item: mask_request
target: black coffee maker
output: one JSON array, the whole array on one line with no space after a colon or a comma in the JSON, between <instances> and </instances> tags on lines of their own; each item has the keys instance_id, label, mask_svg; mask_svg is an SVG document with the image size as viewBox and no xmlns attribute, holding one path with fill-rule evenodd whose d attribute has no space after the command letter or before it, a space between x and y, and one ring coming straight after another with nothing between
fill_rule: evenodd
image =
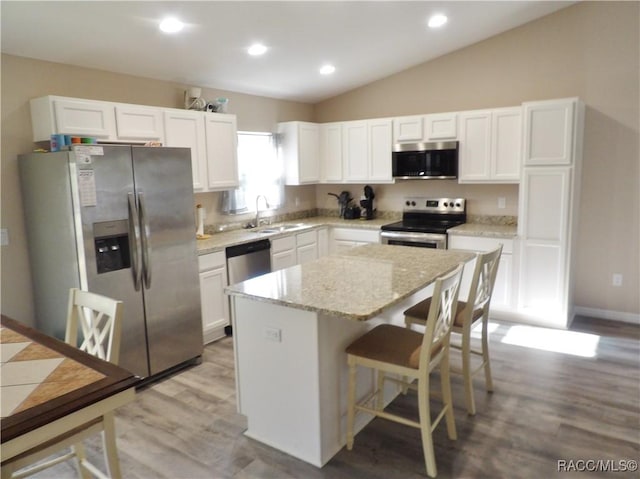
<instances>
[{"instance_id":1,"label":"black coffee maker","mask_svg":"<svg viewBox=\"0 0 640 479\"><path fill-rule=\"evenodd\" d=\"M373 199L376 198L372 188L368 184L364 188L364 194L363 199L360 200L360 205L364 208L365 212L363 216L365 220L371 220L374 216Z\"/></svg>"}]
</instances>

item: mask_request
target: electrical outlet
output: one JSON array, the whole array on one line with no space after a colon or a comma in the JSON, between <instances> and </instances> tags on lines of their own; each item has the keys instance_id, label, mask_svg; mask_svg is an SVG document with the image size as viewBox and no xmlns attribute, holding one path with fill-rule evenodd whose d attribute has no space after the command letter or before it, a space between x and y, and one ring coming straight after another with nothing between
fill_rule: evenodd
<instances>
[{"instance_id":1,"label":"electrical outlet","mask_svg":"<svg viewBox=\"0 0 640 479\"><path fill-rule=\"evenodd\" d=\"M612 277L612 285L616 287L618 287L622 286L623 280L623 275L619 273L614 273Z\"/></svg>"},{"instance_id":2,"label":"electrical outlet","mask_svg":"<svg viewBox=\"0 0 640 479\"><path fill-rule=\"evenodd\" d=\"M498 208L501 209L505 209L506 207L506 197L498 197Z\"/></svg>"},{"instance_id":3,"label":"electrical outlet","mask_svg":"<svg viewBox=\"0 0 640 479\"><path fill-rule=\"evenodd\" d=\"M9 240L8 229L6 228L1 228L0 231L0 246L8 246L9 244Z\"/></svg>"},{"instance_id":4,"label":"electrical outlet","mask_svg":"<svg viewBox=\"0 0 640 479\"><path fill-rule=\"evenodd\" d=\"M265 327L264 332L264 337L267 339L271 341L277 342L281 342L281 329L277 328L267 327Z\"/></svg>"}]
</instances>

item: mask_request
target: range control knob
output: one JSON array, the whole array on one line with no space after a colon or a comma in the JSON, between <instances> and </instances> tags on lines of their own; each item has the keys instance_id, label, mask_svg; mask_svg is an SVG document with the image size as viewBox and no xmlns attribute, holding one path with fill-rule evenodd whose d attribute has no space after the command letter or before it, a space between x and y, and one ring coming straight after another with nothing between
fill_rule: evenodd
<instances>
[{"instance_id":1,"label":"range control knob","mask_svg":"<svg viewBox=\"0 0 640 479\"><path fill-rule=\"evenodd\" d=\"M413 201L410 203L412 204L410 205L415 207L416 206L416 202L414 201Z\"/></svg>"},{"instance_id":2,"label":"range control knob","mask_svg":"<svg viewBox=\"0 0 640 479\"><path fill-rule=\"evenodd\" d=\"M456 207L460 207L461 206L460 203L456 203L455 205Z\"/></svg>"},{"instance_id":3,"label":"range control knob","mask_svg":"<svg viewBox=\"0 0 640 479\"><path fill-rule=\"evenodd\" d=\"M445 207L449 206L448 205L447 201L446 203L445 201L443 205L445 206L443 207Z\"/></svg>"},{"instance_id":4,"label":"range control knob","mask_svg":"<svg viewBox=\"0 0 640 479\"><path fill-rule=\"evenodd\" d=\"M410 201L406 200L408 201L405 202L406 206L410 206Z\"/></svg>"}]
</instances>

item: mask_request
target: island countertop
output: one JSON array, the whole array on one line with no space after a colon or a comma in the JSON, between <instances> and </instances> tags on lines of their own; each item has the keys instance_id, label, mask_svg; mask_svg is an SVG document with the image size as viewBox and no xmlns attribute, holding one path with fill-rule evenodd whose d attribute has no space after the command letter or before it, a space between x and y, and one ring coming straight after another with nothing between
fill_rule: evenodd
<instances>
[{"instance_id":1,"label":"island countertop","mask_svg":"<svg viewBox=\"0 0 640 479\"><path fill-rule=\"evenodd\" d=\"M365 321L371 318L430 284L439 276L451 271L460 263L471 260L475 255L467 252L426 249L392 245L369 244L353 248L342 254L327 256L311 262L266 274L228 287L225 291L230 295L240 296L299 309L318 312L353 320Z\"/></svg>"}]
</instances>

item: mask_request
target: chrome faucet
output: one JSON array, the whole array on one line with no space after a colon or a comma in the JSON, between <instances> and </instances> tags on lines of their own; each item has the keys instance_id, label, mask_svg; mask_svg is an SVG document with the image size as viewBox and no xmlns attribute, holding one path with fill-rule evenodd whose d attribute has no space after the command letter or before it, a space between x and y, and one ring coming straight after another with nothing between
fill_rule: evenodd
<instances>
[{"instance_id":1,"label":"chrome faucet","mask_svg":"<svg viewBox=\"0 0 640 479\"><path fill-rule=\"evenodd\" d=\"M269 208L269 204L266 197L263 195L258 195L256 198L256 210L255 227L259 227L260 226L259 213L260 213L259 206L259 199L262 197L264 200L266 208Z\"/></svg>"}]
</instances>

